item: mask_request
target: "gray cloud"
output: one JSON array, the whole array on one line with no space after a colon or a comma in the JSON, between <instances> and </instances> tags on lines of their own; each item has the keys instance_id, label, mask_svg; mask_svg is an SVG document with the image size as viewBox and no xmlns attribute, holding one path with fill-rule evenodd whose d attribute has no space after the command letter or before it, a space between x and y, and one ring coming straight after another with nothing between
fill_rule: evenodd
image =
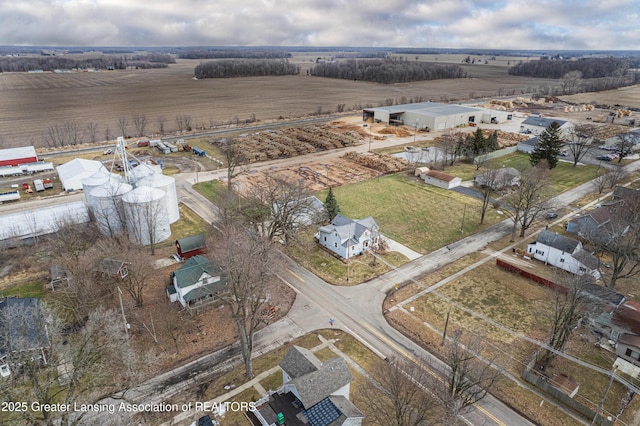
<instances>
[{"instance_id":1,"label":"gray cloud","mask_svg":"<svg viewBox=\"0 0 640 426\"><path fill-rule=\"evenodd\" d=\"M640 35L636 0L567 0L509 1L467 0L457 1L367 0L221 0L214 2L206 0L0 0L0 45L109 45L113 46L266 45L370 46L535 49L637 49Z\"/></svg>"}]
</instances>

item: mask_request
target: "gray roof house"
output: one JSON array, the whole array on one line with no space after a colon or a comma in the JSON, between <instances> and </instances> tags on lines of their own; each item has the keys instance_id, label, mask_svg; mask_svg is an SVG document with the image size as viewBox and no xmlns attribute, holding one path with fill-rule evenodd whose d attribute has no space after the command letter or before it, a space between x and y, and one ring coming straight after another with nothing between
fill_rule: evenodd
<instances>
[{"instance_id":1,"label":"gray roof house","mask_svg":"<svg viewBox=\"0 0 640 426\"><path fill-rule=\"evenodd\" d=\"M173 283L167 289L167 294L171 302L180 302L180 304L188 309L190 313L197 313L202 309L219 301L219 295L226 290L226 281L220 268L215 262L199 255L190 258L177 270L169 275Z\"/></svg>"},{"instance_id":2,"label":"gray roof house","mask_svg":"<svg viewBox=\"0 0 640 426\"><path fill-rule=\"evenodd\" d=\"M551 265L577 275L589 274L598 279L600 278L599 265L599 259L583 249L582 244L577 240L546 230L542 230L535 241L528 245L527 251L530 256Z\"/></svg>"},{"instance_id":3,"label":"gray roof house","mask_svg":"<svg viewBox=\"0 0 640 426\"><path fill-rule=\"evenodd\" d=\"M532 115L527 118L521 123L520 132L523 133L532 134L537 136L541 134L554 122L558 123L562 137L567 137L572 132L574 127L572 123L568 121L555 118L547 118Z\"/></svg>"},{"instance_id":4,"label":"gray roof house","mask_svg":"<svg viewBox=\"0 0 640 426\"><path fill-rule=\"evenodd\" d=\"M512 167L503 167L496 170L495 178L491 188L494 190L499 190L510 187L519 185L521 173L516 169ZM474 184L480 187L488 185L493 176L491 176L490 171L474 176Z\"/></svg>"},{"instance_id":5,"label":"gray roof house","mask_svg":"<svg viewBox=\"0 0 640 426\"><path fill-rule=\"evenodd\" d=\"M278 412L283 417L286 425L291 426L301 425L322 426L360 426L364 416L349 399L350 382L354 379L344 360L338 357L330 359L323 363L310 351L294 345L285 355L280 364L283 374L283 387L268 397L264 404L258 406L258 410L253 413L262 426L278 425Z\"/></svg>"},{"instance_id":6,"label":"gray roof house","mask_svg":"<svg viewBox=\"0 0 640 426\"><path fill-rule=\"evenodd\" d=\"M525 153L529 153L533 152L536 147L538 146L539 140L537 136L526 140L518 142L517 147L517 151L523 152Z\"/></svg>"},{"instance_id":7,"label":"gray roof house","mask_svg":"<svg viewBox=\"0 0 640 426\"><path fill-rule=\"evenodd\" d=\"M39 358L46 363L46 352L50 345L46 323L40 308L40 300L36 298L24 298L9 297L0 300L0 363L3 371L8 371L7 366L20 360L11 360L14 353L37 353Z\"/></svg>"},{"instance_id":8,"label":"gray roof house","mask_svg":"<svg viewBox=\"0 0 640 426\"><path fill-rule=\"evenodd\" d=\"M368 217L363 219L353 220L339 214L328 225L321 227L315 235L316 239L320 245L328 249L344 259L348 259L356 255L360 255L372 248L377 248L379 241L379 228L373 217Z\"/></svg>"}]
</instances>

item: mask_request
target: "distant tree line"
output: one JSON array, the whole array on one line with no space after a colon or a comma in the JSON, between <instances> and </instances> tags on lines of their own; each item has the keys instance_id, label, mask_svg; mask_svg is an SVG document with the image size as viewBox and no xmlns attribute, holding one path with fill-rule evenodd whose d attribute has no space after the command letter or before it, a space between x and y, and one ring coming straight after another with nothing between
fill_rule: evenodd
<instances>
[{"instance_id":1,"label":"distant tree line","mask_svg":"<svg viewBox=\"0 0 640 426\"><path fill-rule=\"evenodd\" d=\"M88 68L103 69L125 69L130 67L143 68L165 68L171 63L175 63L175 59L171 55L155 53L145 55L117 56L109 55L104 55L99 57L80 59L75 59L63 56L43 56L37 57L31 56L9 57L4 57L0 58L0 72L25 72L35 70L52 71L58 69L84 69Z\"/></svg>"},{"instance_id":2,"label":"distant tree line","mask_svg":"<svg viewBox=\"0 0 640 426\"><path fill-rule=\"evenodd\" d=\"M257 59L269 59L288 58L292 56L289 52L278 50L264 50L260 49L256 50L236 49L195 49L182 52L178 54L178 57L184 59L232 59L236 58Z\"/></svg>"},{"instance_id":3,"label":"distant tree line","mask_svg":"<svg viewBox=\"0 0 640 426\"><path fill-rule=\"evenodd\" d=\"M272 59L266 59L262 60L254 59L248 59L246 60L231 60L213 61L202 63L195 67L194 75L198 78L222 78L241 77L264 76L272 76L295 75L299 74L299 66L290 63L285 59L278 60Z\"/></svg>"},{"instance_id":4,"label":"distant tree line","mask_svg":"<svg viewBox=\"0 0 640 426\"><path fill-rule=\"evenodd\" d=\"M572 71L578 71L582 73L582 78L589 79L596 78L624 76L627 72L629 68L629 63L627 59L623 58L582 58L575 60L538 60L519 63L511 67L509 70L510 75L540 78L560 79L568 73Z\"/></svg>"},{"instance_id":5,"label":"distant tree line","mask_svg":"<svg viewBox=\"0 0 640 426\"><path fill-rule=\"evenodd\" d=\"M314 76L365 81L387 84L427 80L462 78L466 78L466 72L457 65L444 65L421 62L412 62L400 60L387 59L383 60L351 60L329 63L319 63L310 69L309 73Z\"/></svg>"}]
</instances>

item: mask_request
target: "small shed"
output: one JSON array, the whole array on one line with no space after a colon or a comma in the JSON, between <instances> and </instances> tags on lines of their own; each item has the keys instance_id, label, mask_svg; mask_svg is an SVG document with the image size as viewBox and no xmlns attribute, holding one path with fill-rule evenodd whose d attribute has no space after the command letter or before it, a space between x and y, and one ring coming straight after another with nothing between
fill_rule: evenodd
<instances>
[{"instance_id":1,"label":"small shed","mask_svg":"<svg viewBox=\"0 0 640 426\"><path fill-rule=\"evenodd\" d=\"M69 278L67 276L66 272L62 266L58 264L53 264L49 269L49 276L51 289L54 290L59 286L64 284L68 286L69 282Z\"/></svg>"},{"instance_id":2,"label":"small shed","mask_svg":"<svg viewBox=\"0 0 640 426\"><path fill-rule=\"evenodd\" d=\"M103 277L115 278L120 280L125 278L128 274L128 267L129 263L123 261L112 259L105 258L101 261L98 273Z\"/></svg>"},{"instance_id":3,"label":"small shed","mask_svg":"<svg viewBox=\"0 0 640 426\"><path fill-rule=\"evenodd\" d=\"M428 184L445 189L450 189L461 185L461 178L452 176L440 171L433 170L429 170L419 176Z\"/></svg>"},{"instance_id":4,"label":"small shed","mask_svg":"<svg viewBox=\"0 0 640 426\"><path fill-rule=\"evenodd\" d=\"M195 235L176 240L175 244L176 246L178 256L185 260L197 255L206 254L206 242L204 233Z\"/></svg>"}]
</instances>

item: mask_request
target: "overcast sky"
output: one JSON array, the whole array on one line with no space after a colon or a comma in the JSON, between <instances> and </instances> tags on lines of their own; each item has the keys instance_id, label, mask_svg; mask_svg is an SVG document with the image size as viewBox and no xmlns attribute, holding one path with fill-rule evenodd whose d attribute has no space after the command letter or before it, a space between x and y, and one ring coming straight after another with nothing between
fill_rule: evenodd
<instances>
[{"instance_id":1,"label":"overcast sky","mask_svg":"<svg viewBox=\"0 0 640 426\"><path fill-rule=\"evenodd\" d=\"M0 0L0 45L129 46L341 46L416 47L561 50L572 49L605 50L640 50L639 0L511 0L472 0L422 1L400 0L12 0Z\"/></svg>"}]
</instances>

